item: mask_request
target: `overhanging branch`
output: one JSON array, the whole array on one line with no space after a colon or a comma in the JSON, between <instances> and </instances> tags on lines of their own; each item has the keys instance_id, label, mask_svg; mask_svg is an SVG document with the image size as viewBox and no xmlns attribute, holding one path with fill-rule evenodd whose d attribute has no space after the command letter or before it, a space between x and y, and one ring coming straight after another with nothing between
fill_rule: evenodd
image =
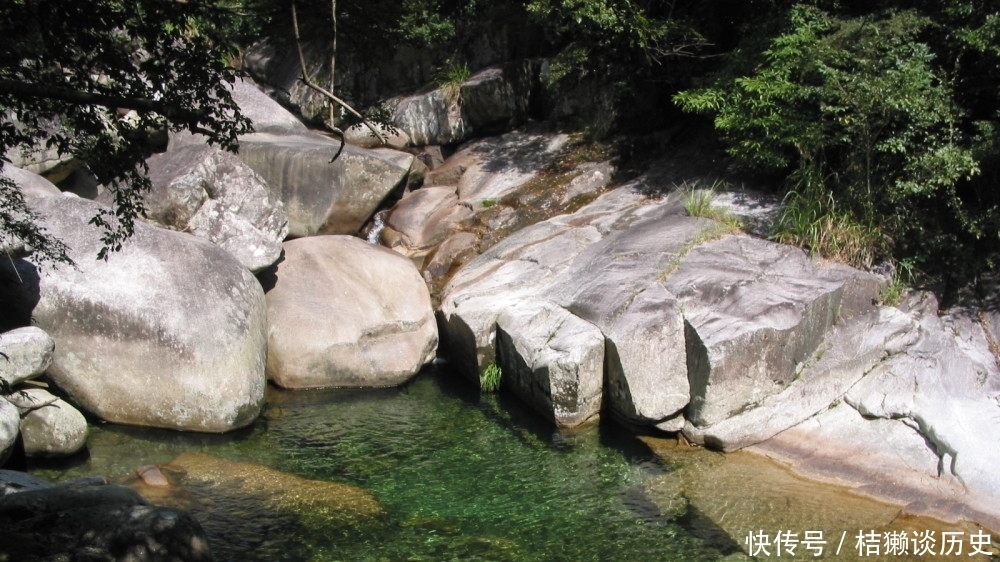
<instances>
[{"instance_id":1,"label":"overhanging branch","mask_svg":"<svg viewBox=\"0 0 1000 562\"><path fill-rule=\"evenodd\" d=\"M17 96L57 100L79 105L95 105L114 109L118 108L157 113L165 117L191 124L196 124L204 120L209 116L208 112L187 109L148 98L114 95L56 87L50 85L11 81L7 80L0 80L0 94L11 94Z\"/></svg>"}]
</instances>

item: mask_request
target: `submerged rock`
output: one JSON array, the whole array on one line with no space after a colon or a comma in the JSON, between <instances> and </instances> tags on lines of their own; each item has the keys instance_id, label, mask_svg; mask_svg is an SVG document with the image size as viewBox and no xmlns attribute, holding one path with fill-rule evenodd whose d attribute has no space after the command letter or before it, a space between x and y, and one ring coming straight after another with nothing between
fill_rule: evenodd
<instances>
[{"instance_id":1,"label":"submerged rock","mask_svg":"<svg viewBox=\"0 0 1000 562\"><path fill-rule=\"evenodd\" d=\"M345 530L357 531L382 526L386 517L385 510L372 494L360 488L346 484L307 479L259 465L232 461L202 454L185 453L171 461L167 468L181 471L180 483L185 484L206 484L236 496L251 497L265 509L298 516L306 527L339 532Z\"/></svg>"},{"instance_id":2,"label":"submerged rock","mask_svg":"<svg viewBox=\"0 0 1000 562\"><path fill-rule=\"evenodd\" d=\"M31 485L21 491L0 496L0 522L6 537L18 539L0 541L0 552L18 561L81 560L110 561L134 560L172 562L178 561L205 562L213 560L206 536L200 524L187 513L173 509L151 506L140 496L128 488L92 479L85 479L54 485Z\"/></svg>"}]
</instances>

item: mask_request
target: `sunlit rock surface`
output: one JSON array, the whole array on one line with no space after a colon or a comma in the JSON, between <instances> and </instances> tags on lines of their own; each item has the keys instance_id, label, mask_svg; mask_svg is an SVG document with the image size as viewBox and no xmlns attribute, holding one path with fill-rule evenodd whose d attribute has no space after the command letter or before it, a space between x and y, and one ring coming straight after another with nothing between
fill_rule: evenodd
<instances>
[{"instance_id":1,"label":"sunlit rock surface","mask_svg":"<svg viewBox=\"0 0 1000 562\"><path fill-rule=\"evenodd\" d=\"M98 417L112 422L208 432L223 432L251 423L261 411L265 384L266 324L263 290L252 274L228 253L204 239L136 222L134 235L104 261L95 258L103 245L100 230L87 223L101 208L97 203L70 197L35 199L31 203L49 232L67 244L75 264L39 268L28 259L1 260L0 281L6 289L0 303L4 317L32 323L48 332L56 342L49 378L76 403Z\"/></svg>"}]
</instances>

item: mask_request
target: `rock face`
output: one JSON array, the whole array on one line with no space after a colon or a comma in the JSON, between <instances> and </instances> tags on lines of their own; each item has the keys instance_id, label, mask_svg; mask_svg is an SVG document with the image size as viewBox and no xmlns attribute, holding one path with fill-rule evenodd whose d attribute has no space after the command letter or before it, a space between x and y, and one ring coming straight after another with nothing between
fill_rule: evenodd
<instances>
[{"instance_id":1,"label":"rock face","mask_svg":"<svg viewBox=\"0 0 1000 562\"><path fill-rule=\"evenodd\" d=\"M1000 429L1000 404L996 399L1000 373L995 357L974 353L979 339L985 348L984 325L965 322L962 310L955 316L938 317L936 300L928 294L914 294L892 314L908 327L906 346L886 346L886 352L865 371L859 381L847 390L838 404L754 447L758 451L782 460L808 474L844 482L858 490L906 505L906 512L935 516L946 520L967 519L977 521L993 529L1000 529L1000 513L997 509L1000 486L995 468L1000 456L995 444L995 436Z\"/></svg>"},{"instance_id":2,"label":"rock face","mask_svg":"<svg viewBox=\"0 0 1000 562\"><path fill-rule=\"evenodd\" d=\"M426 286L409 260L390 251L349 236L318 236L285 242L285 259L261 278L269 288L266 295L269 327L267 369L268 377L280 386L288 388L324 387L392 386L400 384L413 376L434 357L438 343L437 327Z\"/></svg>"},{"instance_id":3,"label":"rock face","mask_svg":"<svg viewBox=\"0 0 1000 562\"><path fill-rule=\"evenodd\" d=\"M240 158L265 179L268 185L280 194L289 222L289 236L300 237L322 234L355 234L374 213L384 198L403 181L413 160L412 155L388 149L368 150L348 145L336 161L330 162L341 144L337 141L312 133L291 135L264 132L243 136L240 143Z\"/></svg>"},{"instance_id":4,"label":"rock face","mask_svg":"<svg viewBox=\"0 0 1000 562\"><path fill-rule=\"evenodd\" d=\"M280 199L270 191L263 179L234 155L206 145L189 145L147 159L152 190L145 197L148 218L166 227L206 238L229 252L250 270L256 272L273 264L280 256L281 244L288 232L288 220Z\"/></svg>"},{"instance_id":5,"label":"rock face","mask_svg":"<svg viewBox=\"0 0 1000 562\"><path fill-rule=\"evenodd\" d=\"M688 422L694 427L710 426L782 390L796 375L796 366L810 356L838 317L846 318L861 311L878 289L877 279L848 268L815 264L799 250L728 232L729 228L710 220L687 216L678 196L654 203L620 189L571 214L553 218L517 232L475 259L456 274L444 289L441 307L446 344L465 372L474 375L496 358L505 373L517 374L510 387L559 425L576 425L605 408L628 421L678 431ZM579 388L597 389L588 393L586 415L554 405L578 402ZM567 373L587 373L588 383L574 386L563 383ZM565 348L564 329L577 334L578 345ZM548 353L546 341L563 346L559 354ZM522 382L530 370L532 383Z\"/></svg>"},{"instance_id":6,"label":"rock face","mask_svg":"<svg viewBox=\"0 0 1000 562\"><path fill-rule=\"evenodd\" d=\"M87 479L56 485L34 485L18 492L0 496L0 522L7 536L16 536L19 540L1 541L0 552L14 560L122 560L171 561L182 560L196 562L213 560L207 538L199 523L186 513L177 510L151 506L133 491L123 486L107 485L105 481Z\"/></svg>"},{"instance_id":7,"label":"rock face","mask_svg":"<svg viewBox=\"0 0 1000 562\"><path fill-rule=\"evenodd\" d=\"M40 271L27 260L4 261L0 268L2 283L10 290L2 304L6 318L23 315L48 332L56 342L49 378L83 408L110 422L220 433L251 423L261 411L265 383L266 321L263 291L250 272L219 247L195 237L138 223L133 236L104 262L94 259L102 245L99 231L86 223L101 208L96 203L69 197L32 200L32 206L43 218L44 228L67 244L76 266L46 267Z\"/></svg>"}]
</instances>

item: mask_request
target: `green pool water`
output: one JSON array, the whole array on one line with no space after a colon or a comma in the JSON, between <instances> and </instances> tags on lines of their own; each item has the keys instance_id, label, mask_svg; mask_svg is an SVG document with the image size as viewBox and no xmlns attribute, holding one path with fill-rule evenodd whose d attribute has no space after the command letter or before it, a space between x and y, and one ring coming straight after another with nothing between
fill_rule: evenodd
<instances>
[{"instance_id":1,"label":"green pool water","mask_svg":"<svg viewBox=\"0 0 1000 562\"><path fill-rule=\"evenodd\" d=\"M192 512L204 526L218 561L687 561L746 560L739 541L747 530L797 524L831 527L830 532L894 523L898 509L850 503L835 511L833 501L810 484L770 470L759 458L745 465L729 460L740 457L693 450L662 448L607 420L574 431L561 431L504 395L483 396L446 372L430 370L401 388L376 390L270 391L265 413L253 427L227 435L202 435L104 425L93 426L87 455L59 465L34 465L32 473L54 480L97 474L124 480L143 464L167 464L183 453L200 453L239 462L263 465L307 479L351 484L372 494L385 509L377 523L348 528L326 520L322 513L304 515L281 511L229 488L179 479L176 503ZM826 519L807 520L818 513Z\"/></svg>"}]
</instances>

